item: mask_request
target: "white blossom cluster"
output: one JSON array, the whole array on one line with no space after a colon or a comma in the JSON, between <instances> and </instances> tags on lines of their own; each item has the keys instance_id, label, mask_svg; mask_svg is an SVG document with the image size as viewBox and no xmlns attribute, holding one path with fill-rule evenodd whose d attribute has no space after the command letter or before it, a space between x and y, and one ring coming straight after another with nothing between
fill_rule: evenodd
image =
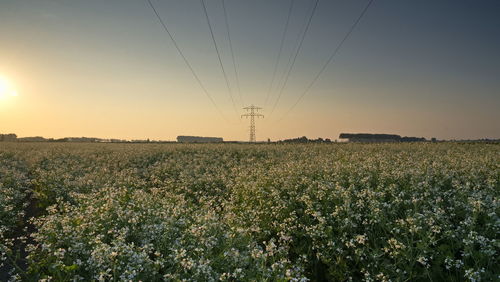
<instances>
[{"instance_id":1,"label":"white blossom cluster","mask_svg":"<svg viewBox=\"0 0 500 282\"><path fill-rule=\"evenodd\" d=\"M18 153L14 150L12 151L0 151L0 268L7 269L6 264L11 264L11 260L16 256L15 242L14 238L19 235L15 231L20 228L21 222L24 216L24 209L26 205L25 198L26 200L29 182L27 174L28 170L24 162L18 158Z\"/></svg>"},{"instance_id":2,"label":"white blossom cluster","mask_svg":"<svg viewBox=\"0 0 500 282\"><path fill-rule=\"evenodd\" d=\"M499 241L500 146L491 144L337 144L281 145L195 144L20 144L0 149L0 163L15 163L14 156L25 164L27 171L15 179L29 177L30 188L43 212L32 220L37 229L27 250L29 268L19 275L35 280L164 281L307 281L312 280L347 281L455 280L488 281L499 279ZM19 189L18 197L1 196L19 214L24 210L19 204L27 191Z\"/></svg>"}]
</instances>

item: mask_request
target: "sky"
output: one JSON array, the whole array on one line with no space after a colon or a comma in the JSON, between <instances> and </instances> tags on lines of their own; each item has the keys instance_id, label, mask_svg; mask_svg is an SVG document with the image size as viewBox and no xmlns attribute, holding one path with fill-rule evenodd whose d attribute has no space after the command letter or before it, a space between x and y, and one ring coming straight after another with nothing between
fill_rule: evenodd
<instances>
[{"instance_id":1,"label":"sky","mask_svg":"<svg viewBox=\"0 0 500 282\"><path fill-rule=\"evenodd\" d=\"M296 106L292 108L365 8L369 0L320 0L288 78L287 73L316 0L295 0L281 54L280 47L291 0L225 0L234 60L233 64L222 0L204 0L230 90L229 92L200 0L151 0L175 40L209 95L204 92L163 28L146 0L0 0L0 79L11 95L0 95L0 133L15 133L19 136L70 137L82 136L107 138L173 140L179 135L218 136L228 140L248 140L249 120L240 117L246 112L242 108L252 104L262 107L263 118L256 120L257 140L274 140L304 136L337 139L340 132L361 133L386 133L442 139L500 138L500 1L494 0L421 0L417 1L375 0L322 74ZM277 63L274 82L272 78Z\"/></svg>"}]
</instances>

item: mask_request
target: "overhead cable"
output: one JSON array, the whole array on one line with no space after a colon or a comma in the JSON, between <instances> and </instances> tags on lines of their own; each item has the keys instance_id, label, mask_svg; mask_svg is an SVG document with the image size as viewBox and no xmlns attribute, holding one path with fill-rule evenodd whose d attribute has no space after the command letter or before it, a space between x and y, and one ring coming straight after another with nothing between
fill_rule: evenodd
<instances>
[{"instance_id":1,"label":"overhead cable","mask_svg":"<svg viewBox=\"0 0 500 282\"><path fill-rule=\"evenodd\" d=\"M300 95L298 99L292 106L279 120L281 120L287 116L297 105L302 99L310 90L330 63L331 63L347 39L349 38L353 31L364 16L374 0L369 0L369 1L356 20L352 25L346 34L334 50L328 59L307 87L304 92Z\"/></svg>"},{"instance_id":2,"label":"overhead cable","mask_svg":"<svg viewBox=\"0 0 500 282\"><path fill-rule=\"evenodd\" d=\"M305 38L313 18L319 2L319 0L316 0L312 11L303 34L298 47L293 58L293 60L290 66L286 75L285 80L279 92L278 97L276 100L270 113L270 115L273 113L276 107L279 102L285 88L290 76L292 70L298 55L300 51Z\"/></svg>"},{"instance_id":3,"label":"overhead cable","mask_svg":"<svg viewBox=\"0 0 500 282\"><path fill-rule=\"evenodd\" d=\"M282 52L285 40L289 25L289 23L295 0L290 0L290 5L288 11L288 13L284 30L282 35L278 54L277 59L275 63L271 81L269 87L266 97L265 102L266 105L268 101L274 84L275 79L278 67Z\"/></svg>"},{"instance_id":4,"label":"overhead cable","mask_svg":"<svg viewBox=\"0 0 500 282\"><path fill-rule=\"evenodd\" d=\"M206 88L193 68L180 48L175 39L169 30L166 24L161 17L152 3L151 0L146 0L156 16L161 25L167 34L181 57L190 70L200 87L209 99L213 105L225 121L229 121L227 119L222 112L215 102L215 101Z\"/></svg>"},{"instance_id":5,"label":"overhead cable","mask_svg":"<svg viewBox=\"0 0 500 282\"><path fill-rule=\"evenodd\" d=\"M213 43L217 54L220 67L223 74L231 101L235 112L238 114L235 103L233 97L232 92L228 78L223 64L222 61L218 46L214 35L212 25L211 25L207 10L205 3L205 0L200 0L202 4L205 15L210 32Z\"/></svg>"},{"instance_id":6,"label":"overhead cable","mask_svg":"<svg viewBox=\"0 0 500 282\"><path fill-rule=\"evenodd\" d=\"M225 21L226 25L227 34L229 43L230 49L233 65L234 72L240 100L243 106L244 102L244 101L242 96L240 84L239 77L237 69L235 57L233 49L233 46L230 34L229 22L225 2L225 0L222 0L222 4L223 8Z\"/></svg>"}]
</instances>

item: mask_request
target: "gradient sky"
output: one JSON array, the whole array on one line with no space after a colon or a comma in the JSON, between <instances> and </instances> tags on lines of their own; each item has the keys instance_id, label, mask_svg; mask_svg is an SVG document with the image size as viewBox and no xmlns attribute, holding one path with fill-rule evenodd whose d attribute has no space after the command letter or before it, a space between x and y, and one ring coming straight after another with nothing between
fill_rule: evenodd
<instances>
[{"instance_id":1,"label":"gradient sky","mask_svg":"<svg viewBox=\"0 0 500 282\"><path fill-rule=\"evenodd\" d=\"M174 140L177 135L221 136L228 140L248 140L248 121L240 119L242 105L256 104L264 108L265 118L257 121L257 140L279 139L303 136L337 139L340 132L390 133L440 139L483 138L500 138L500 1L494 0L420 0L416 1L376 0L335 58L311 90L291 113L282 118L310 82L366 5L367 0L321 0L282 97L274 113L270 113L289 60L314 0L296 0L271 99L265 102L278 52L290 0L225 0L243 100L239 98L220 0L206 0L209 15L231 85L238 112L233 109L202 8L200 0L152 0L171 32L225 117L221 116L203 92L144 0L0 0L0 76L7 77L19 96L0 99L0 132L29 136L61 137L80 136L109 138Z\"/></svg>"}]
</instances>

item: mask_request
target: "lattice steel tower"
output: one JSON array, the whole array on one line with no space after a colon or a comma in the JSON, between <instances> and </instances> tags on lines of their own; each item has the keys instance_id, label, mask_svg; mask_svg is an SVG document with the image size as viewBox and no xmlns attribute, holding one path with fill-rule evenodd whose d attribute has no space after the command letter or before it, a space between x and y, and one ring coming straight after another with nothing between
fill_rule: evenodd
<instances>
[{"instance_id":1,"label":"lattice steel tower","mask_svg":"<svg viewBox=\"0 0 500 282\"><path fill-rule=\"evenodd\" d=\"M249 142L256 142L255 127L255 117L260 118L260 117L264 118L264 115L258 113L258 110L262 109L262 108L252 105L251 106L243 108L244 109L248 112L249 110L250 112L246 114L244 114L240 117L246 117L246 118L250 117L250 135Z\"/></svg>"}]
</instances>

